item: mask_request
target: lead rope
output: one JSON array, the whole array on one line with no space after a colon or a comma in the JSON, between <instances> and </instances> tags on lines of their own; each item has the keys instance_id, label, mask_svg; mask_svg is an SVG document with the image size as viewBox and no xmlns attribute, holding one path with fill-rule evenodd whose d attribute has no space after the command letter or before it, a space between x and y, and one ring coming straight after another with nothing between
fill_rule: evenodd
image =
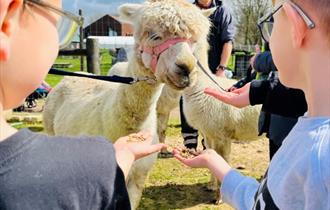
<instances>
[{"instance_id":1,"label":"lead rope","mask_svg":"<svg viewBox=\"0 0 330 210\"><path fill-rule=\"evenodd\" d=\"M226 90L218 84L218 83L205 69L201 64L199 61L200 60L197 60L197 64L202 70L209 78L210 79L212 80L215 85L219 88L220 88L221 91L227 92L227 90Z\"/></svg>"},{"instance_id":2,"label":"lead rope","mask_svg":"<svg viewBox=\"0 0 330 210\"><path fill-rule=\"evenodd\" d=\"M92 75L69 72L62 70L51 68L49 72L49 74L52 74L64 76L72 76L89 78L93 79L119 83L132 85L133 84L143 81L147 82L149 84L155 84L157 80L156 79L155 77L139 77L135 78L129 77L124 77L115 75L113 76L108 76Z\"/></svg>"}]
</instances>

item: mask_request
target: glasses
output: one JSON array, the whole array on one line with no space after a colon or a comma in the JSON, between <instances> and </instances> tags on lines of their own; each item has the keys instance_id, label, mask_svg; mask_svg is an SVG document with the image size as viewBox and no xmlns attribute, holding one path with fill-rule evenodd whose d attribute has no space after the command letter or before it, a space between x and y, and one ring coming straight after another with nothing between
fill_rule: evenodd
<instances>
[{"instance_id":1,"label":"glasses","mask_svg":"<svg viewBox=\"0 0 330 210\"><path fill-rule=\"evenodd\" d=\"M282 3L275 7L271 13L261 18L258 22L258 27L262 37L265 42L269 42L270 38L273 28L273 15L277 12L282 8L284 3L287 2L294 8L303 19L309 29L311 29L315 28L315 24L303 10L297 5L291 1L287 0L286 0L282 2Z\"/></svg>"},{"instance_id":2,"label":"glasses","mask_svg":"<svg viewBox=\"0 0 330 210\"><path fill-rule=\"evenodd\" d=\"M83 17L79 16L67 11L64 11L49 4L41 0L24 0L24 3L44 7L60 15L60 19L57 24L57 29L59 37L59 48L62 49L68 46L74 37L76 33L78 28L82 26L84 21Z\"/></svg>"}]
</instances>

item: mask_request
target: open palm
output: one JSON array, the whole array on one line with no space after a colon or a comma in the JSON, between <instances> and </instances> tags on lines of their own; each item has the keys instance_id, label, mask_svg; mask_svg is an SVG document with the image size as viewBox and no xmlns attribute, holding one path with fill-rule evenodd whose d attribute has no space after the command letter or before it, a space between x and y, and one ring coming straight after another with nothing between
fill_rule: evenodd
<instances>
[{"instance_id":1,"label":"open palm","mask_svg":"<svg viewBox=\"0 0 330 210\"><path fill-rule=\"evenodd\" d=\"M127 150L131 152L134 156L135 161L136 160L149 155L153 153L158 152L163 148L167 148L165 144L153 144L152 146L152 137L150 133L148 132L140 132L136 134L133 135L137 136L141 136L139 137L144 140L139 141L131 141L130 136L121 137L115 142L114 147L118 150Z\"/></svg>"}]
</instances>

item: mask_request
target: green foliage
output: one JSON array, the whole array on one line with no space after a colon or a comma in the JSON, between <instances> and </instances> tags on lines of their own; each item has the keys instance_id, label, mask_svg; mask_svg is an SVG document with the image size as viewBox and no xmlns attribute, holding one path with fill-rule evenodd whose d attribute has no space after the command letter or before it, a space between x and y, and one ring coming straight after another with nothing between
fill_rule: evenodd
<instances>
[{"instance_id":1,"label":"green foliage","mask_svg":"<svg viewBox=\"0 0 330 210\"><path fill-rule=\"evenodd\" d=\"M72 67L68 68L60 68L67 71L75 72L76 71L80 71L80 56L60 56L56 59L55 63L68 63L72 64ZM112 58L107 49L102 49L100 54L101 62L100 60L100 65L101 75L107 75L108 70L111 68L112 64ZM63 78L63 76L54 75L48 74L45 81L53 87L57 85ZM84 58L84 62L83 67L84 65L84 71L87 71L87 64L85 56Z\"/></svg>"},{"instance_id":2,"label":"green foliage","mask_svg":"<svg viewBox=\"0 0 330 210\"><path fill-rule=\"evenodd\" d=\"M267 13L271 7L271 0L237 0L233 2L233 7L235 19L237 20L237 34L235 40L236 44L253 45L257 44L261 45L262 43L261 37L257 25L258 21L261 17Z\"/></svg>"},{"instance_id":3,"label":"green foliage","mask_svg":"<svg viewBox=\"0 0 330 210\"><path fill-rule=\"evenodd\" d=\"M12 126L17 129L20 129L27 128L32 131L35 132L42 132L44 128L43 127L42 123L25 123L21 122L23 123L12 123Z\"/></svg>"}]
</instances>

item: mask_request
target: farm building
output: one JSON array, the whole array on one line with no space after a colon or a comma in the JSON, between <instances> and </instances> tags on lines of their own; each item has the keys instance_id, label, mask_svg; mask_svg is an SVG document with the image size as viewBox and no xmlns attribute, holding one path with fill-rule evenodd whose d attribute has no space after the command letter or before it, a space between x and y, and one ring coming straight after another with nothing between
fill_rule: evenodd
<instances>
[{"instance_id":1,"label":"farm building","mask_svg":"<svg viewBox=\"0 0 330 210\"><path fill-rule=\"evenodd\" d=\"M117 20L115 16L105 15L97 20L86 27L84 29L84 38L86 38L90 36L132 36L133 32L133 31L132 27L128 24L122 23Z\"/></svg>"}]
</instances>

